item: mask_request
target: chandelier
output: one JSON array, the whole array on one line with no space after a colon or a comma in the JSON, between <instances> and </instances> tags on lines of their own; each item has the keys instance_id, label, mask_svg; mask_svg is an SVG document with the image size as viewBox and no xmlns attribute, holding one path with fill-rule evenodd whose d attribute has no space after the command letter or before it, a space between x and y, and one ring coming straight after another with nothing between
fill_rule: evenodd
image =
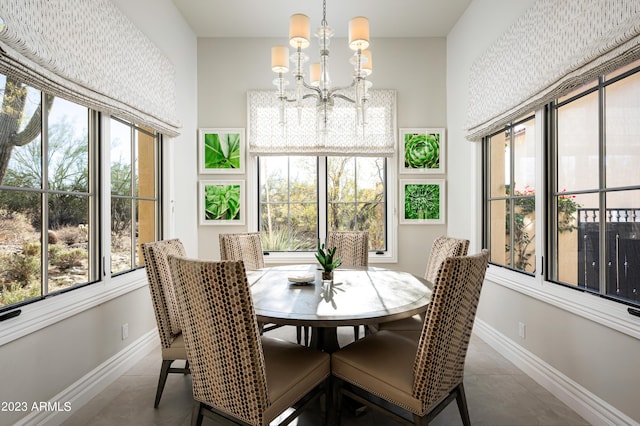
<instances>
[{"instance_id":1,"label":"chandelier","mask_svg":"<svg viewBox=\"0 0 640 426\"><path fill-rule=\"evenodd\" d=\"M304 64L309 61L309 56L302 51L310 46L310 36L309 17L303 14L295 14L290 17L289 43L296 51L289 57L289 47L280 45L271 47L272 70L279 76L272 82L277 88L277 95L280 105L280 124L284 125L286 118L286 103L295 103L298 110L298 118L300 122L303 108L302 99L316 98L316 128L320 134L326 135L328 131L329 117L337 98L353 104L356 111L356 125L365 127L368 95L368 90L373 84L365 79L372 73L371 51L366 50L369 46L369 23L366 17L358 16L349 21L349 48L355 52L350 61L354 68L352 82L346 87L332 87L329 71L329 50L330 40L335 31L328 26L326 18L326 0L323 0L323 18L320 26L314 34L318 39L320 50L320 62L309 64L309 80L305 80ZM284 90L289 83L283 76L289 71L289 61L294 65L295 93L291 98Z\"/></svg>"}]
</instances>

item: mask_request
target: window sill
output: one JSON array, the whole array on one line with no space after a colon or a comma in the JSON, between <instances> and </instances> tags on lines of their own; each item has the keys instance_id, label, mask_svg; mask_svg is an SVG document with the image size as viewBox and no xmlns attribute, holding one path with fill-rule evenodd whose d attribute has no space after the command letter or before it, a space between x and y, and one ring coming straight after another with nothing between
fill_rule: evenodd
<instances>
[{"instance_id":1,"label":"window sill","mask_svg":"<svg viewBox=\"0 0 640 426\"><path fill-rule=\"evenodd\" d=\"M608 300L589 293L564 287L551 282L542 280L540 276L533 277L491 265L486 275L487 280L541 301L635 338L640 340L640 319L631 316L627 311L627 305Z\"/></svg>"},{"instance_id":2,"label":"window sill","mask_svg":"<svg viewBox=\"0 0 640 426\"><path fill-rule=\"evenodd\" d=\"M85 311L147 285L146 273L143 268L117 277L115 277L108 281L102 281L65 293L61 294L21 307L22 313L17 317L7 320L0 324L0 346L35 332L70 317L81 313Z\"/></svg>"}]
</instances>

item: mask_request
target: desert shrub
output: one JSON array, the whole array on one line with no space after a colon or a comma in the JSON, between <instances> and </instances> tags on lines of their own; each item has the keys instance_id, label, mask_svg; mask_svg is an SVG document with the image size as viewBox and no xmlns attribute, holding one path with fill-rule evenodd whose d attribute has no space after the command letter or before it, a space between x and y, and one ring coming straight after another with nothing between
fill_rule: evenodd
<instances>
[{"instance_id":1,"label":"desert shrub","mask_svg":"<svg viewBox=\"0 0 640 426\"><path fill-rule=\"evenodd\" d=\"M26 236L29 239L33 238L36 234L30 220L24 213L8 211L4 209L0 209L0 243L10 244L18 242L25 239Z\"/></svg>"},{"instance_id":2,"label":"desert shrub","mask_svg":"<svg viewBox=\"0 0 640 426\"><path fill-rule=\"evenodd\" d=\"M49 261L51 265L57 268L61 271L65 271L76 266L82 266L82 260L86 258L87 252L80 248L65 249L65 248L59 245L51 245L49 248Z\"/></svg>"},{"instance_id":3,"label":"desert shrub","mask_svg":"<svg viewBox=\"0 0 640 426\"><path fill-rule=\"evenodd\" d=\"M15 283L5 287L0 290L0 306L6 306L26 300L38 297L42 294L38 283L33 283L24 287L17 283Z\"/></svg>"},{"instance_id":4,"label":"desert shrub","mask_svg":"<svg viewBox=\"0 0 640 426\"><path fill-rule=\"evenodd\" d=\"M35 281L39 281L40 277L40 242L31 241L24 243L22 250L15 253L3 253L0 257L0 267L2 271L1 276L3 282L11 285L16 284L21 287L25 287Z\"/></svg>"},{"instance_id":5,"label":"desert shrub","mask_svg":"<svg viewBox=\"0 0 640 426\"><path fill-rule=\"evenodd\" d=\"M56 230L55 232L58 238L58 241L66 244L67 245L71 245L88 242L86 228L82 228L78 226L66 226Z\"/></svg>"}]
</instances>

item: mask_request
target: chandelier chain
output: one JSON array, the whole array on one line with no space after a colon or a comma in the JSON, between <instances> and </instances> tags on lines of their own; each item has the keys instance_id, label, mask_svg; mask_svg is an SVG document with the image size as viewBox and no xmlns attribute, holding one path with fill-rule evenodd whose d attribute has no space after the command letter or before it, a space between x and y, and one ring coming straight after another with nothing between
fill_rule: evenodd
<instances>
[{"instance_id":1,"label":"chandelier chain","mask_svg":"<svg viewBox=\"0 0 640 426\"><path fill-rule=\"evenodd\" d=\"M323 0L323 19L321 23L322 26L327 26L326 15L326 0Z\"/></svg>"}]
</instances>

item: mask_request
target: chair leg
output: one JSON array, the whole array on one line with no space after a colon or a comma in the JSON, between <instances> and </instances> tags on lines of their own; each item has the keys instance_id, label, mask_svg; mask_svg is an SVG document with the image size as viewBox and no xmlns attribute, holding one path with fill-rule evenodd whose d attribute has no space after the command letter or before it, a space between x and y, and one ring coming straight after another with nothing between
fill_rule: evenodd
<instances>
[{"instance_id":1,"label":"chair leg","mask_svg":"<svg viewBox=\"0 0 640 426\"><path fill-rule=\"evenodd\" d=\"M359 326L354 326L354 338L356 341L359 340L359 328L360 330Z\"/></svg>"},{"instance_id":2,"label":"chair leg","mask_svg":"<svg viewBox=\"0 0 640 426\"><path fill-rule=\"evenodd\" d=\"M306 326L304 328L304 345L308 347L310 343L310 328Z\"/></svg>"},{"instance_id":3,"label":"chair leg","mask_svg":"<svg viewBox=\"0 0 640 426\"><path fill-rule=\"evenodd\" d=\"M302 340L302 326L296 326L296 335L297 343L300 344L301 344Z\"/></svg>"},{"instance_id":4,"label":"chair leg","mask_svg":"<svg viewBox=\"0 0 640 426\"><path fill-rule=\"evenodd\" d=\"M331 379L331 405L332 407L330 411L331 417L330 424L340 426L341 413L342 403L342 399L341 388L344 381L333 376Z\"/></svg>"},{"instance_id":5,"label":"chair leg","mask_svg":"<svg viewBox=\"0 0 640 426\"><path fill-rule=\"evenodd\" d=\"M469 426L471 425L466 398L463 383L460 383L457 388L456 393L456 400L462 420L464 426Z\"/></svg>"},{"instance_id":6,"label":"chair leg","mask_svg":"<svg viewBox=\"0 0 640 426\"><path fill-rule=\"evenodd\" d=\"M154 408L158 408L159 404L163 391L166 382L170 367L173 361L174 360L162 360L161 370L158 382L156 395L154 404Z\"/></svg>"},{"instance_id":7,"label":"chair leg","mask_svg":"<svg viewBox=\"0 0 640 426\"><path fill-rule=\"evenodd\" d=\"M201 426L203 419L202 408L201 403L195 400L194 401L192 410L191 425L192 426Z\"/></svg>"},{"instance_id":8,"label":"chair leg","mask_svg":"<svg viewBox=\"0 0 640 426\"><path fill-rule=\"evenodd\" d=\"M190 374L189 366L189 362L187 359L185 362L184 371L184 375Z\"/></svg>"},{"instance_id":9,"label":"chair leg","mask_svg":"<svg viewBox=\"0 0 640 426\"><path fill-rule=\"evenodd\" d=\"M415 414L413 414L414 425L417 426L422 426L423 424L423 417L421 417ZM428 426L428 423L427 424Z\"/></svg>"}]
</instances>

